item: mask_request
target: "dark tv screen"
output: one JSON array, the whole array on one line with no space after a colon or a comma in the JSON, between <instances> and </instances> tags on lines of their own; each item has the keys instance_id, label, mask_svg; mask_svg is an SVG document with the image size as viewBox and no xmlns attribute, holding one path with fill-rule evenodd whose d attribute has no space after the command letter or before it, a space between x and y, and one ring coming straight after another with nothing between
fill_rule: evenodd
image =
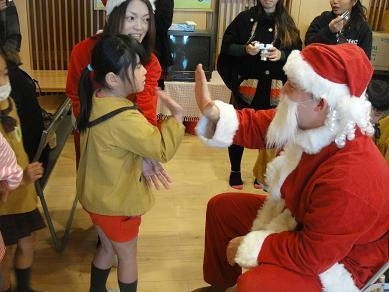
<instances>
[{"instance_id":1,"label":"dark tv screen","mask_svg":"<svg viewBox=\"0 0 389 292\"><path fill-rule=\"evenodd\" d=\"M208 35L179 35L169 34L169 40L174 64L168 69L169 80L181 80L185 79L190 80L194 80L194 74L197 64L201 63L205 72L206 70L207 76L212 71L211 66L211 46L212 38Z\"/></svg>"}]
</instances>

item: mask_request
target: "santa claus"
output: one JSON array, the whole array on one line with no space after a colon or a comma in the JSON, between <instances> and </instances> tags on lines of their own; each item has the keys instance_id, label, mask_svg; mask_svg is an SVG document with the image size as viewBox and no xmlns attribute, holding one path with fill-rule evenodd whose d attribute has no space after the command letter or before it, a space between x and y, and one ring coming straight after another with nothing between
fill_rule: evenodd
<instances>
[{"instance_id":1,"label":"santa claus","mask_svg":"<svg viewBox=\"0 0 389 292\"><path fill-rule=\"evenodd\" d=\"M196 291L222 291L236 284L238 292L273 291L326 291L337 292L358 291L367 281L388 259L389 199L389 169L370 137L374 131L369 119L371 105L364 95L373 72L371 65L363 50L352 44L333 45L313 44L300 51L292 51L284 68L288 80L282 89L281 101L276 110L255 111L248 109L237 111L229 104L211 100L201 65L196 70L196 97L198 105L204 116L200 119L197 130L200 137L206 144L218 147L226 147L233 143L249 148L263 148L267 145L282 149L282 153L267 166L266 178L270 193L267 197L251 194L233 193L217 195L209 201L207 208L204 263L204 278L212 287L201 288ZM248 270L241 275L241 267Z\"/></svg>"}]
</instances>

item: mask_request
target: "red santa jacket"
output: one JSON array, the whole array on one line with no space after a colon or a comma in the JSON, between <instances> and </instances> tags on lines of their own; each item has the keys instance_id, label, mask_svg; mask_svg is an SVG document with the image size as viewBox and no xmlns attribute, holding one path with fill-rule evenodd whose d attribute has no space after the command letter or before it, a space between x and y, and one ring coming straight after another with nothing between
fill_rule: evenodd
<instances>
[{"instance_id":1,"label":"red santa jacket","mask_svg":"<svg viewBox=\"0 0 389 292\"><path fill-rule=\"evenodd\" d=\"M66 89L66 93L69 98L71 98L73 105L73 112L76 117L78 116L80 109L78 94L78 89L81 73L91 61L91 56L92 50L96 43L99 39L98 34L79 43L73 47L68 67L68 71ZM161 67L156 56L152 53L151 61L144 67L147 71L144 91L136 94L136 103L142 111L144 116L147 118L150 123L156 125L157 121L156 113L157 103L157 97L155 88L158 86L158 81L161 74Z\"/></svg>"},{"instance_id":2,"label":"red santa jacket","mask_svg":"<svg viewBox=\"0 0 389 292\"><path fill-rule=\"evenodd\" d=\"M335 143L330 143L315 154L310 155L296 147L288 149L275 160L273 166L279 164L278 173L268 168L267 175L278 186L281 208L275 203L276 199L271 197L259 214L267 212L268 218L257 218L253 225L253 231L246 235L238 251L236 261L244 266L253 266L259 263L275 264L305 275L320 276L323 287L334 278L347 288L355 285L360 288L388 260L389 220L389 169L379 151L370 138L357 131L355 140L347 141L344 148L338 148ZM212 145L224 145L219 141L232 142L250 148L263 148L268 127L274 115L274 110L256 112L249 109L237 111L217 102L221 115L220 120L225 119L230 122L218 124L214 137L219 142L207 141ZM284 228L278 224L287 211L294 217L295 224L285 220ZM355 291L351 290L329 289L325 291ZM243 244L242 255L238 254Z\"/></svg>"}]
</instances>

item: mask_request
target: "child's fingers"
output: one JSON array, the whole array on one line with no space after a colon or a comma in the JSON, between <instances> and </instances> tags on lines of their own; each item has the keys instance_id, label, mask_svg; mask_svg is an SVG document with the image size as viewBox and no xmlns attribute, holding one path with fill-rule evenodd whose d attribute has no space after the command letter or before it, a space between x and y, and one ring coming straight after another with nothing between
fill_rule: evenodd
<instances>
[{"instance_id":1,"label":"child's fingers","mask_svg":"<svg viewBox=\"0 0 389 292\"><path fill-rule=\"evenodd\" d=\"M166 179L162 174L163 173L159 173L157 174L158 178L158 179L162 184L165 189L169 189L169 183Z\"/></svg>"},{"instance_id":2,"label":"child's fingers","mask_svg":"<svg viewBox=\"0 0 389 292\"><path fill-rule=\"evenodd\" d=\"M161 189L160 188L160 186L157 179L155 175L151 176L151 178L152 182L157 190Z\"/></svg>"},{"instance_id":3,"label":"child's fingers","mask_svg":"<svg viewBox=\"0 0 389 292\"><path fill-rule=\"evenodd\" d=\"M152 185L150 176L144 176L146 184L148 188L152 188Z\"/></svg>"},{"instance_id":4,"label":"child's fingers","mask_svg":"<svg viewBox=\"0 0 389 292\"><path fill-rule=\"evenodd\" d=\"M161 174L167 182L172 183L172 180L168 174L164 169L161 169L160 174L161 172Z\"/></svg>"}]
</instances>

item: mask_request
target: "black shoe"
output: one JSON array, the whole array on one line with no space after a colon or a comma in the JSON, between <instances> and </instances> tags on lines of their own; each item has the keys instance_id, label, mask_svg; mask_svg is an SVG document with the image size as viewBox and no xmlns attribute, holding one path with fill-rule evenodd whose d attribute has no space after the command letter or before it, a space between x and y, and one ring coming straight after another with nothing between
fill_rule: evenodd
<instances>
[{"instance_id":1,"label":"black shoe","mask_svg":"<svg viewBox=\"0 0 389 292\"><path fill-rule=\"evenodd\" d=\"M232 188L240 190L244 189L243 188L243 182L241 178L241 172L239 171L231 171L229 180L229 184Z\"/></svg>"}]
</instances>

